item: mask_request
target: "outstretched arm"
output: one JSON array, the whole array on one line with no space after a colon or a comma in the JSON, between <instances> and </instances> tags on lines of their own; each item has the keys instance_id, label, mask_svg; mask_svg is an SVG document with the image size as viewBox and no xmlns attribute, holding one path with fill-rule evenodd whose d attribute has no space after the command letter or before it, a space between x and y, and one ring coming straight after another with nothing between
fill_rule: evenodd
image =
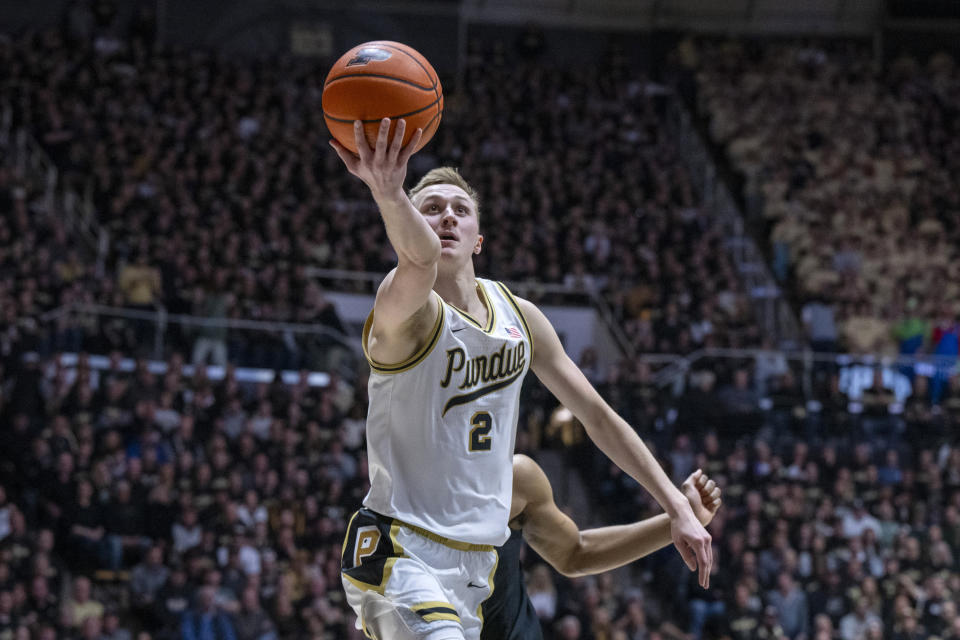
<instances>
[{"instance_id":1,"label":"outstretched arm","mask_svg":"<svg viewBox=\"0 0 960 640\"><path fill-rule=\"evenodd\" d=\"M537 376L562 404L569 408L584 426L589 437L611 460L648 490L670 517L673 542L691 571L699 569L699 582L702 587L708 588L712 558L711 537L693 515L688 502L671 482L649 450L633 429L607 404L564 350L556 332L544 314L529 301L517 299L532 334L534 348L531 366Z\"/></svg>"},{"instance_id":2,"label":"outstretched arm","mask_svg":"<svg viewBox=\"0 0 960 640\"><path fill-rule=\"evenodd\" d=\"M385 118L381 123L375 147L371 148L366 139L360 122L356 121L354 130L359 158L333 139L331 143L350 173L358 177L368 186L379 209L391 244L398 256L398 266L386 276L378 291L374 306L374 318L369 337L368 350L374 358L386 363L401 361L417 349L400 335L408 332L412 325L431 326L438 312L438 302L431 292L436 279L441 247L439 238L405 193L403 187L408 161L417 146L422 132L418 130L406 147L401 148L406 122L402 119L397 122L392 143L389 139L390 120Z\"/></svg>"},{"instance_id":3,"label":"outstretched arm","mask_svg":"<svg viewBox=\"0 0 960 640\"><path fill-rule=\"evenodd\" d=\"M562 574L572 577L597 573L623 566L671 544L671 528L669 516L662 514L632 524L606 527L580 531L575 523L558 508L553 499L552 488L546 476L538 465L527 456L515 455L514 460L514 512L520 511L523 535L532 548ZM710 522L720 505L720 489L699 469L683 483L682 491L700 522L705 525Z\"/></svg>"}]
</instances>

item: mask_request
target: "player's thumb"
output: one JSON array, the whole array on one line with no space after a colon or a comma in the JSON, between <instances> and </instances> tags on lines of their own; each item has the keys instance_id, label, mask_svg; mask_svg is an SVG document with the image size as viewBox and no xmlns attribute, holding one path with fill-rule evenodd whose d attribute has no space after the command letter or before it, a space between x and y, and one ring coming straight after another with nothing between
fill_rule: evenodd
<instances>
[{"instance_id":1,"label":"player's thumb","mask_svg":"<svg viewBox=\"0 0 960 640\"><path fill-rule=\"evenodd\" d=\"M693 550L685 541L681 541L677 548L680 553L683 560L691 571L695 571L697 567L696 555Z\"/></svg>"}]
</instances>

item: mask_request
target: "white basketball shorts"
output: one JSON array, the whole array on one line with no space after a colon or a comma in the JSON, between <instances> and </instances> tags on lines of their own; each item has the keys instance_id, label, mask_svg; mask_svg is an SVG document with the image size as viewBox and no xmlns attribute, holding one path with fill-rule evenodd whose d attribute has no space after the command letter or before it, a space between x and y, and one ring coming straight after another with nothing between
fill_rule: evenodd
<instances>
[{"instance_id":1,"label":"white basketball shorts","mask_svg":"<svg viewBox=\"0 0 960 640\"><path fill-rule=\"evenodd\" d=\"M440 630L449 630L451 637L458 637L455 631L459 629L466 640L479 640L482 626L482 603L491 595L498 556L493 546L469 544L448 539L363 508L356 512L350 521L343 547L341 576L348 601L358 617L357 628L364 628L360 610L363 591L374 590L398 606L408 608L417 615L411 627L421 637L444 637Z\"/></svg>"}]
</instances>

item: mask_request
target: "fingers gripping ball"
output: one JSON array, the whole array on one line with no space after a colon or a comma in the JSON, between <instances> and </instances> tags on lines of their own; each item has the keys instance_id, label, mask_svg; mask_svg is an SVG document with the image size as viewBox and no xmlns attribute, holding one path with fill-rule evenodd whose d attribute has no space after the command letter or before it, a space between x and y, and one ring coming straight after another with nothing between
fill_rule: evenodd
<instances>
[{"instance_id":1,"label":"fingers gripping ball","mask_svg":"<svg viewBox=\"0 0 960 640\"><path fill-rule=\"evenodd\" d=\"M357 153L353 124L355 120L362 120L367 140L372 147L375 143L381 120L386 117L391 119L391 129L388 139L392 140L396 120L403 118L407 121L403 144L407 144L419 127L424 130L417 149L422 148L435 134L443 112L442 88L435 70L423 56L412 48L401 43L386 41L373 41L356 46L341 57L333 66L326 79L322 96L322 106L327 127L334 138L353 153Z\"/></svg>"}]
</instances>

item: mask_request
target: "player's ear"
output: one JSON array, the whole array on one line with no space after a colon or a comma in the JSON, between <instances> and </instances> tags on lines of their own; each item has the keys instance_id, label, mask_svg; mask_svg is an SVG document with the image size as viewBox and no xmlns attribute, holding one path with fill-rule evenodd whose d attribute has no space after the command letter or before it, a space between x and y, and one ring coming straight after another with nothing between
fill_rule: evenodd
<instances>
[{"instance_id":1,"label":"player's ear","mask_svg":"<svg viewBox=\"0 0 960 640\"><path fill-rule=\"evenodd\" d=\"M476 244L475 245L473 252L475 254L480 254L481 252L483 239L484 239L483 235L478 235Z\"/></svg>"}]
</instances>

